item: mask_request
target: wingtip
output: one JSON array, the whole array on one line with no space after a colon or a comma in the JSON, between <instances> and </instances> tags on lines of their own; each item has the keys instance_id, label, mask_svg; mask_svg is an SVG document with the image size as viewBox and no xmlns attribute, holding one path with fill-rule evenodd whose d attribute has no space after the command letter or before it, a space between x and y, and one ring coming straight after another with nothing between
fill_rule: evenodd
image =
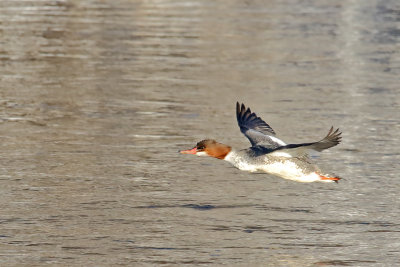
<instances>
[{"instance_id":1,"label":"wingtip","mask_svg":"<svg viewBox=\"0 0 400 267\"><path fill-rule=\"evenodd\" d=\"M338 133L340 129L338 128L337 127L335 131L334 131L333 130L336 128L333 126L332 125L330 131L332 131L334 132L333 133Z\"/></svg>"},{"instance_id":2,"label":"wingtip","mask_svg":"<svg viewBox=\"0 0 400 267\"><path fill-rule=\"evenodd\" d=\"M240 117L240 104L237 100L236 107L236 114L237 120L239 123Z\"/></svg>"},{"instance_id":3,"label":"wingtip","mask_svg":"<svg viewBox=\"0 0 400 267\"><path fill-rule=\"evenodd\" d=\"M336 129L332 126L328 133L326 137L333 141L336 145L340 143L342 138L341 136L342 132L341 133L339 128L338 128L335 130L332 129Z\"/></svg>"},{"instance_id":4,"label":"wingtip","mask_svg":"<svg viewBox=\"0 0 400 267\"><path fill-rule=\"evenodd\" d=\"M340 128L336 128L336 130L333 129L335 129L332 125L331 127L327 135L327 136L334 135L341 135L342 133L341 131L340 133Z\"/></svg>"},{"instance_id":5,"label":"wingtip","mask_svg":"<svg viewBox=\"0 0 400 267\"><path fill-rule=\"evenodd\" d=\"M237 100L236 112L237 118L239 123L242 119L243 121L243 116L245 116L245 114L249 114L247 116L251 115L251 113L252 113L250 108L246 108L246 107L243 102L240 104ZM255 113L254 115L256 115Z\"/></svg>"},{"instance_id":6,"label":"wingtip","mask_svg":"<svg viewBox=\"0 0 400 267\"><path fill-rule=\"evenodd\" d=\"M240 103L238 100L236 103L236 108L238 112L243 112L247 111L247 109L251 112L250 108L246 108L246 107L244 103Z\"/></svg>"}]
</instances>

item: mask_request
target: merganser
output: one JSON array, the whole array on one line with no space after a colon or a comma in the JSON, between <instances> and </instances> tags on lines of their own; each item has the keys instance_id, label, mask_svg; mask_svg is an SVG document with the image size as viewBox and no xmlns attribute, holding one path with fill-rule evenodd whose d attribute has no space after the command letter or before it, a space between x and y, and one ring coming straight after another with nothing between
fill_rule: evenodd
<instances>
[{"instance_id":1,"label":"merganser","mask_svg":"<svg viewBox=\"0 0 400 267\"><path fill-rule=\"evenodd\" d=\"M236 109L237 121L241 131L249 140L252 146L246 149L240 150L233 149L229 146L210 139L203 140L197 143L192 149L179 151L183 154L194 154L200 156L208 156L227 161L240 170L252 172L263 172L275 175L283 178L301 182L312 182L316 181L327 182L338 182L341 178L321 173L320 169L310 161L307 152L310 150L321 151L337 145L341 140L341 132L337 129L331 128L326 136L321 140L316 142L296 144L288 144L277 138L274 130L264 121L243 104L236 102Z\"/></svg>"}]
</instances>

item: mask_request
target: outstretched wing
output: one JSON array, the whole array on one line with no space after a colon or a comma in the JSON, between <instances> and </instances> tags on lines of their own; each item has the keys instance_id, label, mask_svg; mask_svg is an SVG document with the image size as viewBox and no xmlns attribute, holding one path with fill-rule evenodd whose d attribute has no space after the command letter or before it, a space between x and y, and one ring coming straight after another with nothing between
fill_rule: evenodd
<instances>
[{"instance_id":1,"label":"outstretched wing","mask_svg":"<svg viewBox=\"0 0 400 267\"><path fill-rule=\"evenodd\" d=\"M242 133L247 137L253 146L257 146L262 147L268 149L275 149L282 146L286 145L283 141L275 137L275 133L273 129L264 121L254 113L248 108L246 109L245 105L237 102L236 107L236 112L238 124Z\"/></svg>"},{"instance_id":2,"label":"outstretched wing","mask_svg":"<svg viewBox=\"0 0 400 267\"><path fill-rule=\"evenodd\" d=\"M338 128L334 131L332 126L327 135L321 140L317 142L309 143L295 144L291 144L279 147L272 152L271 155L283 156L290 157L299 157L303 156L310 150L314 150L320 152L331 147L335 146L339 144L341 140L341 133Z\"/></svg>"}]
</instances>

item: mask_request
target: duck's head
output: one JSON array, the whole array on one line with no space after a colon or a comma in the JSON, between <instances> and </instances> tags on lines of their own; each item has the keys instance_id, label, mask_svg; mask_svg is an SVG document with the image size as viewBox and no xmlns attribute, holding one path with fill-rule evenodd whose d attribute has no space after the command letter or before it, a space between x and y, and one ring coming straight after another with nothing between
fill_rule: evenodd
<instances>
[{"instance_id":1,"label":"duck's head","mask_svg":"<svg viewBox=\"0 0 400 267\"><path fill-rule=\"evenodd\" d=\"M224 159L229 152L231 151L231 147L224 144L218 143L217 141L210 139L206 139L197 143L196 146L191 149L187 150L183 150L179 153L186 154L194 154L200 156L207 156L214 157L220 159Z\"/></svg>"}]
</instances>

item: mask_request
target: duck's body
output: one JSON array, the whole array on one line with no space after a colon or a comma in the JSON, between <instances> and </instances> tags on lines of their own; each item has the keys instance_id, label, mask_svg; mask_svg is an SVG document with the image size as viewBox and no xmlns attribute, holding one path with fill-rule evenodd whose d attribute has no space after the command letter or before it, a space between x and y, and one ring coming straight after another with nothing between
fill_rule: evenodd
<instances>
[{"instance_id":1,"label":"duck's body","mask_svg":"<svg viewBox=\"0 0 400 267\"><path fill-rule=\"evenodd\" d=\"M321 180L321 175L316 174L321 172L317 167L304 159L292 157L291 158L279 156L273 156L268 154L259 156L253 157L251 152L247 150L236 151L232 150L224 159L240 170L252 172L263 172L275 175L287 179L289 179L301 182L312 182Z\"/></svg>"},{"instance_id":2,"label":"duck's body","mask_svg":"<svg viewBox=\"0 0 400 267\"><path fill-rule=\"evenodd\" d=\"M201 156L209 156L228 161L237 168L244 171L269 173L287 179L294 180L300 182L312 182L316 181L331 182L340 180L340 178L322 174L318 167L311 162L307 155L307 151L311 149L317 151L321 151L336 145L340 142L341 138L338 129L335 131L331 128L327 136L318 142L298 144L286 144L275 136L275 133L272 128L243 105L237 104L237 121L242 133L250 140L252 147L241 150L236 150L227 145L219 143L214 140L204 140L198 143L193 149L181 151L184 154L195 154Z\"/></svg>"}]
</instances>

